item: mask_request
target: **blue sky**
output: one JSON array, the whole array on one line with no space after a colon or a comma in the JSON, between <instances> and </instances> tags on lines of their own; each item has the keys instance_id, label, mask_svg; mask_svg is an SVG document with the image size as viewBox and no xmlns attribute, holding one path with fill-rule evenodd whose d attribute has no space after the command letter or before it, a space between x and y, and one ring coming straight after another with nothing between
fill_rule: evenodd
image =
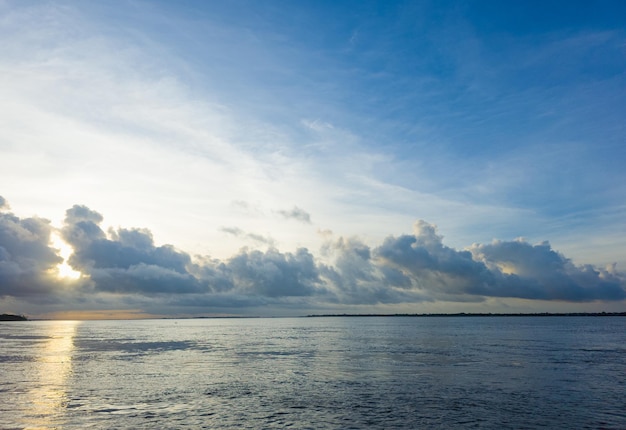
<instances>
[{"instance_id":1,"label":"blue sky","mask_svg":"<svg viewBox=\"0 0 626 430\"><path fill-rule=\"evenodd\" d=\"M5 224L3 306L33 313L137 309L150 314L248 313L286 314L304 311L381 311L624 310L626 253L626 175L625 170L626 6L621 2L314 2L170 2L116 1L103 3L0 1L0 180ZM16 232L43 219L50 221L37 239L42 244L53 238L37 265ZM103 233L82 242L70 233L86 221ZM151 286L168 284L158 300L147 301ZM43 283L27 295L22 290L30 275ZM158 258L171 243L176 263ZM71 268L79 279L59 275L58 264ZM104 250L135 256L128 260L112 260ZM274 279L253 271L273 267ZM192 289L178 295L175 279ZM388 252L392 243L409 259ZM532 293L520 291L519 277ZM564 290L546 292L562 281ZM118 280L115 289L101 277ZM192 295L198 307L184 305ZM469 270L462 277L455 262Z\"/></svg>"}]
</instances>

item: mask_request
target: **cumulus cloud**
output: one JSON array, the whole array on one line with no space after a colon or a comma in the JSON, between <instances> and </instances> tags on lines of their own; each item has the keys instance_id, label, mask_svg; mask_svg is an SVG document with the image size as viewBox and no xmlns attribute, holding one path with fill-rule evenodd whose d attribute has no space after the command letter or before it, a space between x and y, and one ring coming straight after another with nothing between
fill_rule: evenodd
<instances>
[{"instance_id":1,"label":"cumulus cloud","mask_svg":"<svg viewBox=\"0 0 626 430\"><path fill-rule=\"evenodd\" d=\"M318 270L313 257L306 249L300 248L295 254L289 253L284 254L272 249L264 253L259 251L244 251L233 257L228 261L227 266L233 274L234 280L239 289L247 292L258 293L269 297L284 296L308 296L320 292L321 281L319 277Z\"/></svg>"},{"instance_id":2,"label":"cumulus cloud","mask_svg":"<svg viewBox=\"0 0 626 430\"><path fill-rule=\"evenodd\" d=\"M226 294L276 298L281 297L313 295L320 291L321 283L313 256L306 249L300 249L293 253L282 253L272 248L265 252L243 249L236 255L224 261L199 256L192 259L190 255L169 245L156 246L149 230L136 228L130 229L121 228L105 233L100 227L103 217L98 213L84 206L76 205L67 211L62 236L75 250L69 261L73 268L89 277L95 291L120 294L222 294ZM223 228L226 233L255 238L237 228Z\"/></svg>"},{"instance_id":3,"label":"cumulus cloud","mask_svg":"<svg viewBox=\"0 0 626 430\"><path fill-rule=\"evenodd\" d=\"M469 251L458 251L444 245L441 236L437 234L435 226L421 220L414 223L414 234L386 238L381 246L374 251L379 265L399 271L404 277L410 281L405 283L405 287L426 291L436 298L453 300L455 296L461 296L475 293L474 289L485 283L490 284L494 282L493 275L482 262L475 261Z\"/></svg>"},{"instance_id":4,"label":"cumulus cloud","mask_svg":"<svg viewBox=\"0 0 626 430\"><path fill-rule=\"evenodd\" d=\"M501 297L578 302L598 300L623 300L626 296L624 288L626 281L623 274L598 268L588 265L576 266L571 261L552 249L548 242L532 245L521 240L505 242L498 241L488 245L474 245L468 250L458 251L444 245L434 226L423 221L417 221L414 227L414 234L387 238L382 245L375 250L375 255L380 259L379 264L396 268L411 280L412 287L427 291L436 298L450 300L461 299L465 296L488 297Z\"/></svg>"},{"instance_id":5,"label":"cumulus cloud","mask_svg":"<svg viewBox=\"0 0 626 430\"><path fill-rule=\"evenodd\" d=\"M418 290L408 288L411 284L410 278L400 271L392 267L382 264L378 259L374 258L372 249L357 238L340 238L333 242L328 242L322 252L333 261L332 265L322 266L322 272L329 283L334 289L338 303L359 304L398 303L412 303L432 300Z\"/></svg>"},{"instance_id":6,"label":"cumulus cloud","mask_svg":"<svg viewBox=\"0 0 626 430\"><path fill-rule=\"evenodd\" d=\"M176 249L170 245L154 246L152 234L147 229L125 229L111 230L108 236L99 226L103 219L102 215L84 206L76 205L66 211L65 225L62 229L62 238L75 249L68 263L75 269L88 276L91 280L95 289L99 291L122 293L185 293L207 291L206 287L187 271L187 266L192 262L189 255Z\"/></svg>"},{"instance_id":7,"label":"cumulus cloud","mask_svg":"<svg viewBox=\"0 0 626 430\"><path fill-rule=\"evenodd\" d=\"M309 213L302 209L296 206L290 210L280 210L276 212L287 219L292 219L306 223L311 223L311 218Z\"/></svg>"},{"instance_id":8,"label":"cumulus cloud","mask_svg":"<svg viewBox=\"0 0 626 430\"><path fill-rule=\"evenodd\" d=\"M622 300L626 298L624 277L619 275L614 268L602 269L587 265L576 266L568 259L551 248L548 242L532 245L522 240L508 242L496 241L487 245L473 245L470 251L476 260L481 261L493 272L497 274L500 281L496 288L486 285L483 294L497 296L511 296L532 299L576 301L607 300Z\"/></svg>"},{"instance_id":9,"label":"cumulus cloud","mask_svg":"<svg viewBox=\"0 0 626 430\"><path fill-rule=\"evenodd\" d=\"M271 246L265 251L244 249L227 259L191 255L170 245L156 245L152 233L143 228L102 229L103 215L85 206L76 205L67 210L64 224L58 233L74 249L68 263L83 276L73 281L59 279L56 267L62 260L57 249L50 245L50 236L56 231L47 220L34 217L22 219L7 211L0 212L0 296L27 299L46 296L55 299L72 297L83 306L97 309L98 303L124 303L134 309L150 306L150 310L189 306L195 309L279 307L296 311L300 309L360 305L372 306L432 302L479 302L491 297L568 302L617 301L626 299L626 276L613 266L599 268L589 265L576 265L545 242L533 245L523 240L495 241L489 244L475 244L465 250L456 250L445 245L435 226L424 221L416 221L412 234L387 237L375 248L354 237L349 238L329 236L318 259L309 250L301 248L291 252L281 252ZM228 227L221 230L234 236L249 237L249 233L235 227Z\"/></svg>"},{"instance_id":10,"label":"cumulus cloud","mask_svg":"<svg viewBox=\"0 0 626 430\"><path fill-rule=\"evenodd\" d=\"M52 229L48 220L35 217L21 219L10 212L0 212L0 296L12 296L19 297L46 293L52 291L54 284L51 280L55 277L55 268L62 260L57 250L50 246L50 237ZM0 207L5 209L9 206L4 198L0 198Z\"/></svg>"}]
</instances>

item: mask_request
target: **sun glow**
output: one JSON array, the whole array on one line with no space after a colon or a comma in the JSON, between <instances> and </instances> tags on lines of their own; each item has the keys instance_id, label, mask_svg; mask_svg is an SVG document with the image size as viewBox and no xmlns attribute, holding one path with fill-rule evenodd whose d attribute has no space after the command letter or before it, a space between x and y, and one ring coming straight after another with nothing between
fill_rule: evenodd
<instances>
[{"instance_id":1,"label":"sun glow","mask_svg":"<svg viewBox=\"0 0 626 430\"><path fill-rule=\"evenodd\" d=\"M73 249L57 235L53 234L51 237L51 242L52 246L59 250L59 255L63 258L63 262L57 265L56 268L59 278L72 279L77 279L81 277L82 273L73 269L68 263L69 257L73 254Z\"/></svg>"}]
</instances>

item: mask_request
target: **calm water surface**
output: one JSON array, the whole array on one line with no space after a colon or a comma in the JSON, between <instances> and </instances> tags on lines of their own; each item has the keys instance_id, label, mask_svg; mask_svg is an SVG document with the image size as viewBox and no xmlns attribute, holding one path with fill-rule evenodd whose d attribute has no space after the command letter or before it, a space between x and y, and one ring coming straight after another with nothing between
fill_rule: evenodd
<instances>
[{"instance_id":1,"label":"calm water surface","mask_svg":"<svg viewBox=\"0 0 626 430\"><path fill-rule=\"evenodd\" d=\"M446 428L550 428L626 428L626 317L499 317L224 319L58 322L0 322L0 428L147 428Z\"/></svg>"}]
</instances>

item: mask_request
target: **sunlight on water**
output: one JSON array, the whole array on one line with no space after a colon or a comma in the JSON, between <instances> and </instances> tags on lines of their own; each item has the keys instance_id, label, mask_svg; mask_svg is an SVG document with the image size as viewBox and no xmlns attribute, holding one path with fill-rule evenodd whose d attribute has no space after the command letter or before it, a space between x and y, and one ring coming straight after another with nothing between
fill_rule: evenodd
<instances>
[{"instance_id":1,"label":"sunlight on water","mask_svg":"<svg viewBox=\"0 0 626 430\"><path fill-rule=\"evenodd\" d=\"M73 343L77 327L81 323L76 321L51 321L46 326L44 334L49 338L41 346L41 350L37 357L36 377L38 384L28 394L29 401L27 414L28 420L26 428L33 429L42 428L53 428L56 424L58 417L62 416L67 402L67 395L66 391L67 381L72 372L72 356L74 347Z\"/></svg>"},{"instance_id":2,"label":"sunlight on water","mask_svg":"<svg viewBox=\"0 0 626 430\"><path fill-rule=\"evenodd\" d=\"M47 321L0 324L0 429L68 429L99 428L142 429L164 428L223 429L294 428L332 429L339 428L395 429L417 428L554 429L589 428L626 429L624 371L626 367L626 318L471 318L321 318L98 321L69 322Z\"/></svg>"}]
</instances>

